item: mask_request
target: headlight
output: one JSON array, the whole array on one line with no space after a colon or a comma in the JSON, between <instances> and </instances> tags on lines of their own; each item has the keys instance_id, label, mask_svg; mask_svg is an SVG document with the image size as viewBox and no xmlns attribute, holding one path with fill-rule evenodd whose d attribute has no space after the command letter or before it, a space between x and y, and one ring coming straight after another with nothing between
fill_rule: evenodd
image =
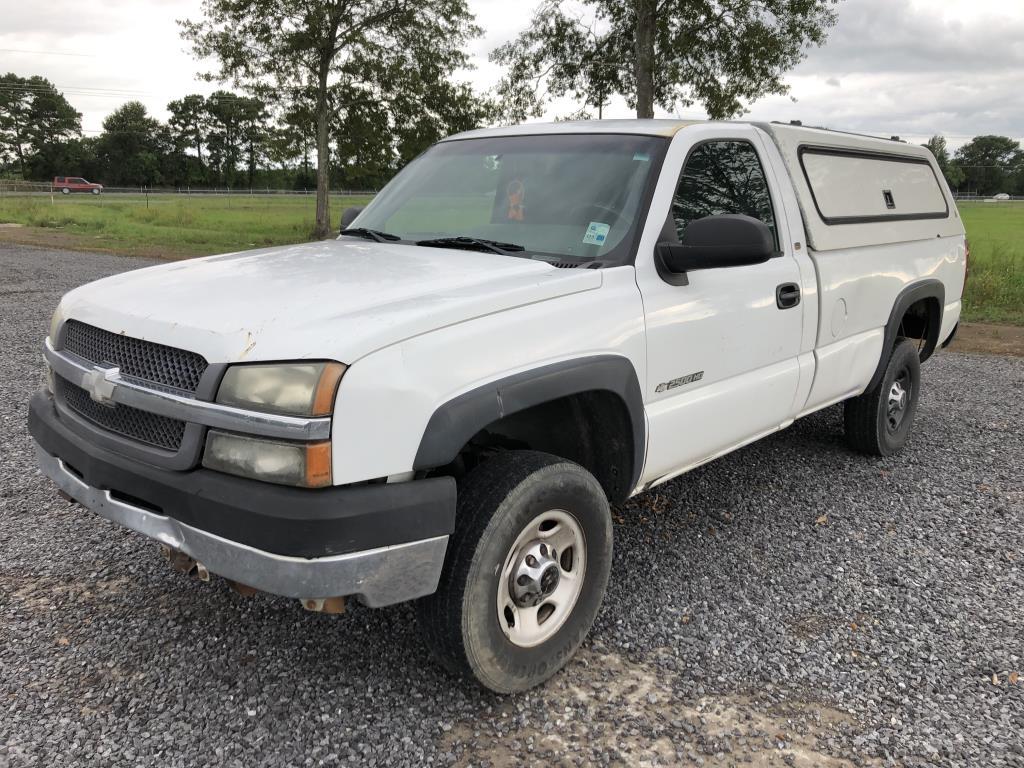
<instances>
[{"instance_id":1,"label":"headlight","mask_svg":"<svg viewBox=\"0 0 1024 768\"><path fill-rule=\"evenodd\" d=\"M226 473L279 484L311 488L331 486L331 446L329 442L311 443L294 443L275 441L210 430L207 437L203 461L205 467Z\"/></svg>"},{"instance_id":2,"label":"headlight","mask_svg":"<svg viewBox=\"0 0 1024 768\"><path fill-rule=\"evenodd\" d=\"M228 368L218 390L217 401L222 404L280 414L311 417L330 415L333 410L335 394L340 380L346 369L344 365L334 362L235 365Z\"/></svg>"}]
</instances>

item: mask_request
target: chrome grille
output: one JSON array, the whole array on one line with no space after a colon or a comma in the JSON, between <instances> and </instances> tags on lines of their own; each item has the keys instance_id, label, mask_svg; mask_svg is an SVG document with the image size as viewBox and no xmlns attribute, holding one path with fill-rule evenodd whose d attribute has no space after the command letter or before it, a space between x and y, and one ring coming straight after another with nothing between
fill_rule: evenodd
<instances>
[{"instance_id":1,"label":"chrome grille","mask_svg":"<svg viewBox=\"0 0 1024 768\"><path fill-rule=\"evenodd\" d=\"M54 376L57 397L76 413L100 427L128 438L170 451L179 451L186 425L183 421L173 419L119 404L109 407L95 402L87 391L58 376Z\"/></svg>"},{"instance_id":2,"label":"chrome grille","mask_svg":"<svg viewBox=\"0 0 1024 768\"><path fill-rule=\"evenodd\" d=\"M114 333L74 320L70 320L65 324L63 348L85 359L103 366L118 366L122 375L188 392L195 392L208 365L203 357L195 353Z\"/></svg>"}]
</instances>

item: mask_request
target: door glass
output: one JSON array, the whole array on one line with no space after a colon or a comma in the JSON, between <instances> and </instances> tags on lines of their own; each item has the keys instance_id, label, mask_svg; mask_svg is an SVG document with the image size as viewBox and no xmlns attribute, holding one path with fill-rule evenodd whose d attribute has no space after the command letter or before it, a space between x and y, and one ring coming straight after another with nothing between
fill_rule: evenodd
<instances>
[{"instance_id":1,"label":"door glass","mask_svg":"<svg viewBox=\"0 0 1024 768\"><path fill-rule=\"evenodd\" d=\"M744 214L760 220L769 227L778 244L775 220L765 174L754 147L746 141L722 140L701 144L692 151L683 170L673 199L672 210L676 231L680 239L691 221L718 214Z\"/></svg>"}]
</instances>

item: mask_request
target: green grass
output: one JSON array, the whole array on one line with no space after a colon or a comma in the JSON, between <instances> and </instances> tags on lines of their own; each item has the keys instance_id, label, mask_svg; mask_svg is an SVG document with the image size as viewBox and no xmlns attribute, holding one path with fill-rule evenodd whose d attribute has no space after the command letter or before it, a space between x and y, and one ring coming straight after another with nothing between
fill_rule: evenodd
<instances>
[{"instance_id":1,"label":"green grass","mask_svg":"<svg viewBox=\"0 0 1024 768\"><path fill-rule=\"evenodd\" d=\"M55 235L55 243L64 240L72 247L101 249L118 253L178 258L305 241L310 237L315 222L315 197L311 195L250 196L242 194L217 196L151 195L147 201L144 195L57 196L52 203L48 196L15 196L0 198L0 223L11 222L42 229ZM331 218L336 225L345 206L365 204L370 198L331 196Z\"/></svg>"},{"instance_id":2,"label":"green grass","mask_svg":"<svg viewBox=\"0 0 1024 768\"><path fill-rule=\"evenodd\" d=\"M970 244L970 273L964 298L963 317L969 321L1024 325L1024 202L998 203L966 202L958 205Z\"/></svg>"},{"instance_id":3,"label":"green grass","mask_svg":"<svg viewBox=\"0 0 1024 768\"><path fill-rule=\"evenodd\" d=\"M35 228L29 232L60 246L177 258L307 241L314 225L315 199L312 195L252 196L245 195L213 196L151 195L148 203L143 195L110 195L95 198L83 196L57 197L52 204L48 196L0 197L0 223L11 222ZM967 203L958 206L971 243L971 269L964 304L964 319L971 321L1024 325L1024 203ZM345 206L366 204L368 197L336 197L331 200L331 218L336 225ZM440 211L430 211L428 219L436 219Z\"/></svg>"}]
</instances>

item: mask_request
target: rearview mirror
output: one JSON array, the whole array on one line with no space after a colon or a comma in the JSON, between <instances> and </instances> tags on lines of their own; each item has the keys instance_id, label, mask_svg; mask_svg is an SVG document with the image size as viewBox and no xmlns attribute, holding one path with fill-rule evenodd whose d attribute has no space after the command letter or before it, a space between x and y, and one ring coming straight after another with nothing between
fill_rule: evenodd
<instances>
[{"instance_id":1,"label":"rearview mirror","mask_svg":"<svg viewBox=\"0 0 1024 768\"><path fill-rule=\"evenodd\" d=\"M736 214L721 214L694 220L688 225L680 243L660 243L657 247L657 256L668 270L674 273L684 273L694 270L759 264L765 262L775 254L775 243L773 234L765 223L749 216Z\"/></svg>"},{"instance_id":2,"label":"rearview mirror","mask_svg":"<svg viewBox=\"0 0 1024 768\"><path fill-rule=\"evenodd\" d=\"M349 207L344 210L341 217L341 230L347 229L364 209L366 206L352 206L354 207Z\"/></svg>"}]
</instances>

